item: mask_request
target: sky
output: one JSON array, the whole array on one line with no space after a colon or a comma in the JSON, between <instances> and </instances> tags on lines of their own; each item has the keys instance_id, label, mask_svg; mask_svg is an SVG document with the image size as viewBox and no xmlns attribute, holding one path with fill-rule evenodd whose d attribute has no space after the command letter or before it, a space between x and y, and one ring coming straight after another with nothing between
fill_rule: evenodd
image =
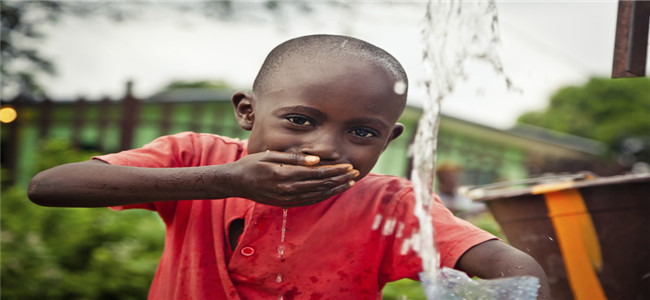
<instances>
[{"instance_id":1,"label":"sky","mask_svg":"<svg viewBox=\"0 0 650 300\"><path fill-rule=\"evenodd\" d=\"M222 80L237 88L249 89L261 63L272 48L285 40L302 35L319 33L344 34L363 39L387 50L404 65L410 80L409 103L420 107L424 101L431 101L423 85L431 76L422 60L423 49L428 45L435 51L445 37L438 35L424 43L421 32L426 28L425 13L427 5L425 1L396 2L350 1L346 7L316 4L310 14L299 11L295 5L283 5L279 14L268 14L255 2L244 2L232 21L222 21L197 14L161 9L165 4L145 5L139 18L124 22L115 22L102 17L84 18L63 18L61 22L46 28L47 39L42 42L42 52L57 64L58 76L44 77L43 85L52 99L69 99L80 96L95 100L105 96L116 98L124 94L126 80L133 80L136 97L149 97L173 80ZM507 77L511 79L516 88L508 88L502 75L495 73L488 64L475 60L463 66L465 75L456 82L453 92L442 100L442 113L488 126L505 129L513 125L520 114L527 111L543 109L554 91L563 86L584 84L591 76L609 77L611 72L617 11L617 1L497 1L499 42L495 49ZM490 30L479 24L480 28L470 29L489 34ZM463 44L461 40L447 36L450 43Z\"/></svg>"}]
</instances>

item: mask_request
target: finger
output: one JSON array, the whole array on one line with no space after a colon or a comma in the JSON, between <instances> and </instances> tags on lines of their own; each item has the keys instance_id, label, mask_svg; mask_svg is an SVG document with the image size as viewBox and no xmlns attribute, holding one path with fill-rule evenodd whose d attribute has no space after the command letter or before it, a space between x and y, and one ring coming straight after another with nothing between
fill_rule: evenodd
<instances>
[{"instance_id":1,"label":"finger","mask_svg":"<svg viewBox=\"0 0 650 300\"><path fill-rule=\"evenodd\" d=\"M301 194L311 192L318 192L330 190L338 186L344 185L350 182L360 174L357 170L350 170L343 174L331 177L326 177L322 179L311 179L299 181L292 182L285 185L285 195Z\"/></svg>"},{"instance_id":2,"label":"finger","mask_svg":"<svg viewBox=\"0 0 650 300\"><path fill-rule=\"evenodd\" d=\"M291 178L295 180L320 179L341 175L353 169L352 164L340 164L319 166L309 167L318 162L319 158L316 156L308 155L297 153L291 153L279 152L267 150L259 161L272 163L284 168L281 170L275 170L279 176L279 178Z\"/></svg>"},{"instance_id":3,"label":"finger","mask_svg":"<svg viewBox=\"0 0 650 300\"><path fill-rule=\"evenodd\" d=\"M266 162L271 162L281 164L295 165L310 166L317 164L320 160L318 156L302 154L300 153L288 153L268 150L264 152L264 157L260 160Z\"/></svg>"},{"instance_id":4,"label":"finger","mask_svg":"<svg viewBox=\"0 0 650 300\"><path fill-rule=\"evenodd\" d=\"M283 170L289 173L291 178L292 178L294 182L312 180L332 179L339 176L344 175L349 176L353 175L350 179L358 176L359 172L353 168L351 164L339 164L335 165L331 165L312 167L292 166L284 165L289 168Z\"/></svg>"},{"instance_id":5,"label":"finger","mask_svg":"<svg viewBox=\"0 0 650 300\"><path fill-rule=\"evenodd\" d=\"M355 183L354 181L350 181L346 183L324 191L313 192L302 194L291 200L282 202L279 206L286 207L292 207L305 206L315 204L331 198L331 197L343 192L348 189L352 187Z\"/></svg>"}]
</instances>

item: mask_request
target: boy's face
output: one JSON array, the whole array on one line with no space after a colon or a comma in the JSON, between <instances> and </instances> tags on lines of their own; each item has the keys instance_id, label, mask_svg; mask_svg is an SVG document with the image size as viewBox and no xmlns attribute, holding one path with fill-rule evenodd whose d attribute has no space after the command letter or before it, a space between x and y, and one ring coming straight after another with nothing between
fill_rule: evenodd
<instances>
[{"instance_id":1,"label":"boy's face","mask_svg":"<svg viewBox=\"0 0 650 300\"><path fill-rule=\"evenodd\" d=\"M242 99L236 109L240 110L249 103L249 122L252 127L248 147L249 154L267 150L314 155L320 157L319 165L328 165L348 163L360 172L358 180L368 174L389 142L401 134L404 126L396 123L402 111L406 95L394 93L395 82L383 69L367 63L337 58L339 59L321 59L317 62L288 63L267 86L263 91L257 91L254 96L241 93L234 95Z\"/></svg>"}]
</instances>

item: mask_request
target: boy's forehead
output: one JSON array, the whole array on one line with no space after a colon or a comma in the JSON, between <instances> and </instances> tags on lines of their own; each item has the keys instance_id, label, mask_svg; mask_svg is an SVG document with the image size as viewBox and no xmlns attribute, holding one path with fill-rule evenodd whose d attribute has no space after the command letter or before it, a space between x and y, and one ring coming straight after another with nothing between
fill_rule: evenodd
<instances>
[{"instance_id":1,"label":"boy's forehead","mask_svg":"<svg viewBox=\"0 0 650 300\"><path fill-rule=\"evenodd\" d=\"M301 59L285 60L282 67L277 69L271 82L261 96L283 95L279 97L263 97L263 98L286 99L287 97L302 101L326 101L334 95L351 100L347 102L338 104L343 109L353 109L357 106L360 117L365 112L372 111L384 115L390 115L390 120L398 118L406 101L404 91L397 93L395 88L399 83L406 84L399 81L387 70L381 66L371 61L346 57L339 57L324 56L320 57L309 57Z\"/></svg>"},{"instance_id":2,"label":"boy's forehead","mask_svg":"<svg viewBox=\"0 0 650 300\"><path fill-rule=\"evenodd\" d=\"M335 56L321 55L323 56L301 57L299 56L291 59L285 60L282 66L279 66L270 82L278 84L300 80L310 80L315 83L320 82L324 84L329 83L333 83L337 80L361 79L371 77L376 78L383 77L382 87L389 89L393 89L394 83L398 81L390 71L376 62L366 59L360 59L348 56Z\"/></svg>"}]
</instances>

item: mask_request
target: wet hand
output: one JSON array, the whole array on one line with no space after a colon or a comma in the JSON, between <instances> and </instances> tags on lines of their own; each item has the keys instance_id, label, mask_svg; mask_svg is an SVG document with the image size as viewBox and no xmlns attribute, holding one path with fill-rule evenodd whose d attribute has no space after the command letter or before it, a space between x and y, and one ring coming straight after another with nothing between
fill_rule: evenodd
<instances>
[{"instance_id":1,"label":"wet hand","mask_svg":"<svg viewBox=\"0 0 650 300\"><path fill-rule=\"evenodd\" d=\"M309 205L325 200L350 188L354 184L354 180L360 173L350 164L343 164L316 166L319 162L319 157L310 155L269 151L247 155L232 164L229 185L234 188L233 194L264 204L285 207L292 207Z\"/></svg>"}]
</instances>

